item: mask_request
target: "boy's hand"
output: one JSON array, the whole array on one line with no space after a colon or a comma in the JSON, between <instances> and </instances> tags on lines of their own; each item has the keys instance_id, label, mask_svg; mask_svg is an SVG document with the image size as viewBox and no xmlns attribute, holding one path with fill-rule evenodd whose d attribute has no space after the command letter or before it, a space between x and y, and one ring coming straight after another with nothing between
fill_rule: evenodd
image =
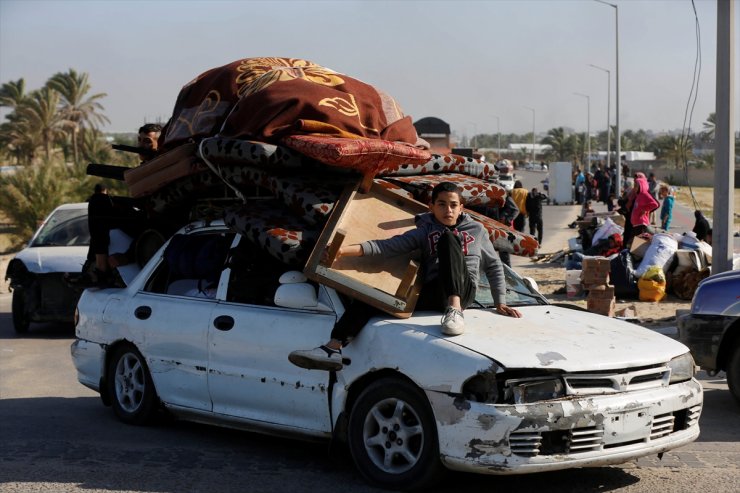
<instances>
[{"instance_id":1,"label":"boy's hand","mask_svg":"<svg viewBox=\"0 0 740 493\"><path fill-rule=\"evenodd\" d=\"M521 318L522 314L517 310L504 304L501 304L496 307L497 312L504 315L509 316L516 318Z\"/></svg>"}]
</instances>

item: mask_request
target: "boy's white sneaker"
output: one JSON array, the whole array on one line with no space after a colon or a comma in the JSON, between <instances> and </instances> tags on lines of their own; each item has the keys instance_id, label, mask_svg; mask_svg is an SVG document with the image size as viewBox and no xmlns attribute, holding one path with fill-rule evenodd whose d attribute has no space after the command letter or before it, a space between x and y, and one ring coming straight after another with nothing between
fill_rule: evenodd
<instances>
[{"instance_id":1,"label":"boy's white sneaker","mask_svg":"<svg viewBox=\"0 0 740 493\"><path fill-rule=\"evenodd\" d=\"M441 330L444 335L452 336L461 335L464 331L464 317L462 312L452 307L448 307L446 310L441 323Z\"/></svg>"}]
</instances>

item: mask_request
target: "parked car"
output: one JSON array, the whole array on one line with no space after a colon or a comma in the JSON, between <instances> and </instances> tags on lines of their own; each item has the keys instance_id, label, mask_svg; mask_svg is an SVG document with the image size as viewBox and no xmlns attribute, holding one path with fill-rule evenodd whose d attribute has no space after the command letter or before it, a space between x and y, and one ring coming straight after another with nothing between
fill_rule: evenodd
<instances>
[{"instance_id":1,"label":"parked car","mask_svg":"<svg viewBox=\"0 0 740 493\"><path fill-rule=\"evenodd\" d=\"M514 175L510 174L498 174L498 184L503 187L506 191L510 191L514 188L515 179Z\"/></svg>"},{"instance_id":2,"label":"parked car","mask_svg":"<svg viewBox=\"0 0 740 493\"><path fill-rule=\"evenodd\" d=\"M179 418L274 434L345 442L359 471L370 483L391 489L426 487L445 469L490 474L526 473L619 463L677 448L698 438L703 389L694 377L694 363L685 345L637 325L551 304L512 270L506 269L507 304L520 309L523 319L506 318L492 310L493 299L487 286L480 285L474 306L465 311L466 331L461 336L442 336L439 313L419 311L404 320L386 315L374 317L343 351L344 369L334 372L301 369L288 362L288 354L295 349L314 347L326 341L347 300L341 294L262 254L245 238L228 230L222 222L196 223L184 228L163 246L127 288L87 289L79 300L76 337L70 349L80 383L98 392L120 420L138 425L149 421L161 407Z\"/></svg>"},{"instance_id":3,"label":"parked car","mask_svg":"<svg viewBox=\"0 0 740 493\"><path fill-rule=\"evenodd\" d=\"M690 312L678 317L679 339L689 347L698 365L714 376L720 371L726 371L728 387L734 398L740 403L740 271L730 271L710 276L700 283L693 297Z\"/></svg>"},{"instance_id":4,"label":"parked car","mask_svg":"<svg viewBox=\"0 0 740 493\"><path fill-rule=\"evenodd\" d=\"M24 249L19 252L8 264L5 278L10 280L10 287L13 293L12 302L12 316L14 328L17 333L27 333L31 322L72 322L76 304L81 292L80 288L71 287L64 276L80 275L87 256L90 238L87 221L87 202L60 205L46 218Z\"/></svg>"}]
</instances>

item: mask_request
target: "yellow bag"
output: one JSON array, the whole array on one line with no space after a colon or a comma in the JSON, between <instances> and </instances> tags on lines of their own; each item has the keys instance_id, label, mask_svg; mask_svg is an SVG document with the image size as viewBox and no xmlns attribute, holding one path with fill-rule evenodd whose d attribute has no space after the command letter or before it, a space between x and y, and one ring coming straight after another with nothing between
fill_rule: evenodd
<instances>
[{"instance_id":1,"label":"yellow bag","mask_svg":"<svg viewBox=\"0 0 740 493\"><path fill-rule=\"evenodd\" d=\"M639 297L640 301L651 301L655 302L660 301L666 296L666 279L662 269L656 265L648 269L638 281Z\"/></svg>"}]
</instances>

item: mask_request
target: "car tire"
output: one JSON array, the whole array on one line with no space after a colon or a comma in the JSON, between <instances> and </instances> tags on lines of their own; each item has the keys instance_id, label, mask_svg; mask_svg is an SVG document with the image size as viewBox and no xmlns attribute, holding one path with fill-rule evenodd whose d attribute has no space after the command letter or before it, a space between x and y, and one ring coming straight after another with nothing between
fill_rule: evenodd
<instances>
[{"instance_id":1,"label":"car tire","mask_svg":"<svg viewBox=\"0 0 740 493\"><path fill-rule=\"evenodd\" d=\"M351 455L361 475L370 483L388 489L416 490L426 488L438 479L444 470L440 460L439 449L435 419L425 395L417 387L403 380L391 378L385 378L372 383L360 395L353 406L350 414L348 439Z\"/></svg>"},{"instance_id":2,"label":"car tire","mask_svg":"<svg viewBox=\"0 0 740 493\"><path fill-rule=\"evenodd\" d=\"M726 372L728 387L735 400L740 404L740 342L737 342L729 358Z\"/></svg>"},{"instance_id":3,"label":"car tire","mask_svg":"<svg viewBox=\"0 0 740 493\"><path fill-rule=\"evenodd\" d=\"M149 423L153 418L156 412L157 396L151 376L143 356L135 347L127 344L116 349L110 358L107 374L107 383L110 400L116 416L122 421L130 424L141 425Z\"/></svg>"},{"instance_id":4,"label":"car tire","mask_svg":"<svg viewBox=\"0 0 740 493\"><path fill-rule=\"evenodd\" d=\"M12 318L14 329L17 334L23 334L27 333L30 326L30 318L26 310L25 294L23 288L18 287L13 290L12 303Z\"/></svg>"}]
</instances>

